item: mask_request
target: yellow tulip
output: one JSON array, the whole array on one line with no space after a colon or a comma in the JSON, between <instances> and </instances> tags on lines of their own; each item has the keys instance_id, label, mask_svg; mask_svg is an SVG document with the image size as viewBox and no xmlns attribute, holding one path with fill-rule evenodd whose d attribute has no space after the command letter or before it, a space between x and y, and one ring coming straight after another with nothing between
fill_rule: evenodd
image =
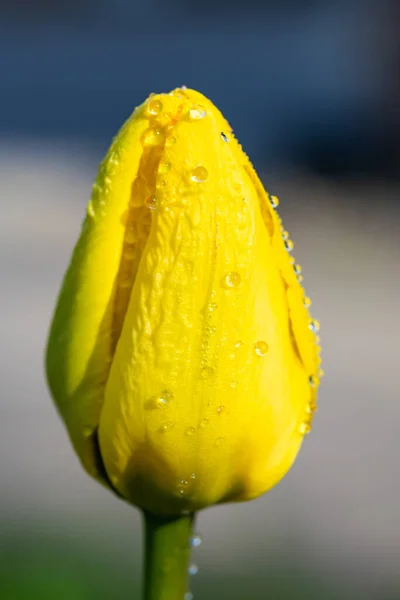
<instances>
[{"instance_id":1,"label":"yellow tulip","mask_svg":"<svg viewBox=\"0 0 400 600\"><path fill-rule=\"evenodd\" d=\"M182 88L167 94L153 95L137 108L119 132L100 167L81 232L60 293L47 348L47 371L50 388L85 470L132 503L158 515L173 515L221 502L247 500L266 492L287 473L311 424L319 381L319 350L315 334L319 327L307 312L309 303L300 284L300 269L291 257L292 245L276 211L277 198L268 195L225 119L209 100L196 91Z\"/></svg>"}]
</instances>

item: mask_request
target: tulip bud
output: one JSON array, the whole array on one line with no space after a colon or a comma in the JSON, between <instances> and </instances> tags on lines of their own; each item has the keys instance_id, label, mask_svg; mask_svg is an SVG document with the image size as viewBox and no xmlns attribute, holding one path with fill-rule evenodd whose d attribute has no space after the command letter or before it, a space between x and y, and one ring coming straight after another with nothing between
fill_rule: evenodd
<instances>
[{"instance_id":1,"label":"tulip bud","mask_svg":"<svg viewBox=\"0 0 400 600\"><path fill-rule=\"evenodd\" d=\"M299 282L300 270L291 257L292 245L276 211L277 198L268 195L220 111L199 92L182 88L167 94L153 95L136 109L115 138L99 170L80 235L62 287L51 330L47 352L47 371L50 388L75 448L85 469L128 501L158 515L171 515L221 502L253 499L274 486L288 471L310 426L316 403L320 359L315 335L319 324L308 316L308 301Z\"/></svg>"}]
</instances>

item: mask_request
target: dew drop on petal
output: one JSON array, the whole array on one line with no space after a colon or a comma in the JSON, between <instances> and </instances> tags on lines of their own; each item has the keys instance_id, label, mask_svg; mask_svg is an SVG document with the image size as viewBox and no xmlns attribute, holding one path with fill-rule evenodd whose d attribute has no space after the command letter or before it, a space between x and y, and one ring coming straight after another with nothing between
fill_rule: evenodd
<instances>
[{"instance_id":1,"label":"dew drop on petal","mask_svg":"<svg viewBox=\"0 0 400 600\"><path fill-rule=\"evenodd\" d=\"M204 107L199 104L195 104L189 111L189 115L192 120L199 120L203 119L206 115L206 111Z\"/></svg>"},{"instance_id":2,"label":"dew drop on petal","mask_svg":"<svg viewBox=\"0 0 400 600\"><path fill-rule=\"evenodd\" d=\"M221 137L224 142L229 142L229 140L227 136L224 132L221 132Z\"/></svg>"},{"instance_id":3,"label":"dew drop on petal","mask_svg":"<svg viewBox=\"0 0 400 600\"><path fill-rule=\"evenodd\" d=\"M271 204L272 207L275 208L279 205L279 200L276 196L272 195L269 196L269 197Z\"/></svg>"},{"instance_id":4,"label":"dew drop on petal","mask_svg":"<svg viewBox=\"0 0 400 600\"><path fill-rule=\"evenodd\" d=\"M309 383L311 387L316 387L319 385L320 381L318 377L314 375L311 375L309 378Z\"/></svg>"},{"instance_id":5,"label":"dew drop on petal","mask_svg":"<svg viewBox=\"0 0 400 600\"><path fill-rule=\"evenodd\" d=\"M158 171L160 173L166 173L170 171L171 169L171 163L167 161L168 162L163 162L159 164Z\"/></svg>"},{"instance_id":6,"label":"dew drop on petal","mask_svg":"<svg viewBox=\"0 0 400 600\"><path fill-rule=\"evenodd\" d=\"M190 477L193 481L196 477L196 473L192 473L190 476Z\"/></svg>"},{"instance_id":7,"label":"dew drop on petal","mask_svg":"<svg viewBox=\"0 0 400 600\"><path fill-rule=\"evenodd\" d=\"M159 127L150 127L143 133L142 140L143 145L148 147L157 146L163 144L165 140L165 136L163 130Z\"/></svg>"},{"instance_id":8,"label":"dew drop on petal","mask_svg":"<svg viewBox=\"0 0 400 600\"><path fill-rule=\"evenodd\" d=\"M244 341L238 340L234 345L235 348L238 349L242 347L244 343L242 342Z\"/></svg>"},{"instance_id":9,"label":"dew drop on petal","mask_svg":"<svg viewBox=\"0 0 400 600\"><path fill-rule=\"evenodd\" d=\"M202 378L207 378L211 377L214 373L214 369L212 367L208 366L204 366L201 371L201 374Z\"/></svg>"},{"instance_id":10,"label":"dew drop on petal","mask_svg":"<svg viewBox=\"0 0 400 600\"><path fill-rule=\"evenodd\" d=\"M218 406L217 411L218 415L220 415L223 411L224 413L225 407L223 406Z\"/></svg>"},{"instance_id":11,"label":"dew drop on petal","mask_svg":"<svg viewBox=\"0 0 400 600\"><path fill-rule=\"evenodd\" d=\"M234 288L239 286L241 282L241 278L240 274L234 271L231 271L226 274L224 278L224 283L226 287L230 288Z\"/></svg>"},{"instance_id":12,"label":"dew drop on petal","mask_svg":"<svg viewBox=\"0 0 400 600\"><path fill-rule=\"evenodd\" d=\"M205 181L208 177L208 173L207 169L203 166L199 165L193 169L191 177L192 179L193 180L199 183L201 183Z\"/></svg>"},{"instance_id":13,"label":"dew drop on petal","mask_svg":"<svg viewBox=\"0 0 400 600\"><path fill-rule=\"evenodd\" d=\"M147 105L147 111L150 115L154 116L159 114L162 110L163 106L160 100L154 99L155 100L150 100Z\"/></svg>"},{"instance_id":14,"label":"dew drop on petal","mask_svg":"<svg viewBox=\"0 0 400 600\"><path fill-rule=\"evenodd\" d=\"M303 303L306 308L310 307L312 302L311 303L311 299L308 297L304 297Z\"/></svg>"},{"instance_id":15,"label":"dew drop on petal","mask_svg":"<svg viewBox=\"0 0 400 600\"><path fill-rule=\"evenodd\" d=\"M311 424L308 422L304 422L300 424L299 429L300 434L304 435L308 434L311 430Z\"/></svg>"},{"instance_id":16,"label":"dew drop on petal","mask_svg":"<svg viewBox=\"0 0 400 600\"><path fill-rule=\"evenodd\" d=\"M209 424L209 420L207 418L203 418L200 422L200 428L204 429Z\"/></svg>"},{"instance_id":17,"label":"dew drop on petal","mask_svg":"<svg viewBox=\"0 0 400 600\"><path fill-rule=\"evenodd\" d=\"M159 205L159 201L155 195L151 195L151 194L146 197L145 202L146 206L151 210L155 210Z\"/></svg>"},{"instance_id":18,"label":"dew drop on petal","mask_svg":"<svg viewBox=\"0 0 400 600\"><path fill-rule=\"evenodd\" d=\"M299 275L302 271L302 269L300 265L299 264L295 264L294 267L294 271L296 275Z\"/></svg>"},{"instance_id":19,"label":"dew drop on petal","mask_svg":"<svg viewBox=\"0 0 400 600\"><path fill-rule=\"evenodd\" d=\"M173 421L168 421L161 426L159 430L162 433L166 433L171 430L174 426L174 425Z\"/></svg>"},{"instance_id":20,"label":"dew drop on petal","mask_svg":"<svg viewBox=\"0 0 400 600\"><path fill-rule=\"evenodd\" d=\"M187 436L192 437L195 432L195 428L191 426L187 428L185 433L186 433Z\"/></svg>"},{"instance_id":21,"label":"dew drop on petal","mask_svg":"<svg viewBox=\"0 0 400 600\"><path fill-rule=\"evenodd\" d=\"M314 333L315 333L319 332L320 328L320 324L318 320L314 319L309 323L309 329Z\"/></svg>"},{"instance_id":22,"label":"dew drop on petal","mask_svg":"<svg viewBox=\"0 0 400 600\"><path fill-rule=\"evenodd\" d=\"M283 240L287 240L289 237L289 232L287 230L283 230L282 232L282 236Z\"/></svg>"},{"instance_id":23,"label":"dew drop on petal","mask_svg":"<svg viewBox=\"0 0 400 600\"><path fill-rule=\"evenodd\" d=\"M268 351L269 347L267 343L264 341L259 341L254 344L254 350L257 355L261 357L266 355Z\"/></svg>"},{"instance_id":24,"label":"dew drop on petal","mask_svg":"<svg viewBox=\"0 0 400 600\"><path fill-rule=\"evenodd\" d=\"M189 575L193 576L197 574L198 572L198 568L196 564L191 564L188 569L188 571Z\"/></svg>"},{"instance_id":25,"label":"dew drop on petal","mask_svg":"<svg viewBox=\"0 0 400 600\"><path fill-rule=\"evenodd\" d=\"M224 438L222 437L218 437L215 442L215 446L218 447L222 445L224 441Z\"/></svg>"},{"instance_id":26,"label":"dew drop on petal","mask_svg":"<svg viewBox=\"0 0 400 600\"><path fill-rule=\"evenodd\" d=\"M218 307L217 303L213 302L210 302L208 305L208 311L210 312L214 312Z\"/></svg>"},{"instance_id":27,"label":"dew drop on petal","mask_svg":"<svg viewBox=\"0 0 400 600\"><path fill-rule=\"evenodd\" d=\"M317 409L317 404L313 401L308 404L306 408L306 413L311 414L315 413Z\"/></svg>"},{"instance_id":28,"label":"dew drop on petal","mask_svg":"<svg viewBox=\"0 0 400 600\"><path fill-rule=\"evenodd\" d=\"M288 252L291 252L293 250L294 246L293 242L291 240L287 239L288 240L284 240L284 244L285 248Z\"/></svg>"}]
</instances>

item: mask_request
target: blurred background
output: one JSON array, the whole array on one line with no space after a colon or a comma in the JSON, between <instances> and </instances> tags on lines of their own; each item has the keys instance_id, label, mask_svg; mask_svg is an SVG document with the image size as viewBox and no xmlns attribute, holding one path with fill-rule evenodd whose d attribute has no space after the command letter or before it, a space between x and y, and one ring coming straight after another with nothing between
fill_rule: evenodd
<instances>
[{"instance_id":1,"label":"blurred background","mask_svg":"<svg viewBox=\"0 0 400 600\"><path fill-rule=\"evenodd\" d=\"M192 581L194 599L334 600L338 599L393 600L400 598L399 362L400 238L400 35L400 4L395 0L248 0L240 3L224 0L147 0L0 0L0 269L0 359L0 598L6 600L86 600L139 598L141 567L141 525L139 513L93 482L81 469L49 397L43 374L43 351L57 292L80 226L98 164L120 125L147 95L185 85L201 90L222 109L269 190L281 198L280 213L295 243L295 256L304 268L306 290L313 300L313 315L321 319L325 376L320 391L320 408L294 468L276 489L253 503L218 507L200 513L198 527L204 542L193 554L200 571Z\"/></svg>"}]
</instances>

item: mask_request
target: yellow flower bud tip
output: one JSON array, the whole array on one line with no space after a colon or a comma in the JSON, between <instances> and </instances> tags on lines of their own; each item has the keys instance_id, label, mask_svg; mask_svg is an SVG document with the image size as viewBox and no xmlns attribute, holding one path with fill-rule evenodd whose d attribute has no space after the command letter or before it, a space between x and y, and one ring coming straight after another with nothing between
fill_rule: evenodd
<instances>
[{"instance_id":1,"label":"yellow flower bud tip","mask_svg":"<svg viewBox=\"0 0 400 600\"><path fill-rule=\"evenodd\" d=\"M158 514L175 514L219 502L251 499L270 489L288 471L310 426L316 407L316 392L321 374L316 335L320 324L307 313L310 302L298 281L301 270L291 255L294 246L277 215L278 198L268 195L224 117L208 99L194 90L179 88L167 94L154 94L135 110L115 138L99 170L88 206L86 218L61 290L50 334L47 352L47 372L50 388L80 459L88 472L131 502Z\"/></svg>"}]
</instances>

